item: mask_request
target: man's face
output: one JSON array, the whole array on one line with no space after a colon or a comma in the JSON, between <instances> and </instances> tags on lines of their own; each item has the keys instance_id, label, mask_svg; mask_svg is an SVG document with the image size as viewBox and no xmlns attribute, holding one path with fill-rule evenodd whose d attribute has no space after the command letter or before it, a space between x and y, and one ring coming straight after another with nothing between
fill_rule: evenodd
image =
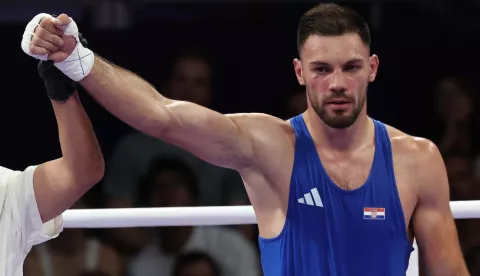
<instances>
[{"instance_id":1,"label":"man's face","mask_svg":"<svg viewBox=\"0 0 480 276\"><path fill-rule=\"evenodd\" d=\"M295 71L300 84L306 87L309 105L326 125L339 129L346 128L352 125L364 109L368 84L374 81L378 67L378 59L376 55L369 56L369 47L364 44L357 34L346 34L341 36L326 36L312 35L306 41L301 51L301 60L294 60Z\"/></svg>"},{"instance_id":2,"label":"man's face","mask_svg":"<svg viewBox=\"0 0 480 276\"><path fill-rule=\"evenodd\" d=\"M170 171L166 170L166 171L159 172L153 180L154 182L150 184L152 188L151 189L149 195L149 202L151 207L182 207L189 206L193 205L193 196L188 188L188 185L184 182L188 181L180 172L174 171Z\"/></svg>"},{"instance_id":3,"label":"man's face","mask_svg":"<svg viewBox=\"0 0 480 276\"><path fill-rule=\"evenodd\" d=\"M211 82L212 74L210 66L203 60L199 59L181 59L174 65L172 76L168 84L168 89L169 95L172 99L193 102L203 106L209 106L211 99Z\"/></svg>"}]
</instances>

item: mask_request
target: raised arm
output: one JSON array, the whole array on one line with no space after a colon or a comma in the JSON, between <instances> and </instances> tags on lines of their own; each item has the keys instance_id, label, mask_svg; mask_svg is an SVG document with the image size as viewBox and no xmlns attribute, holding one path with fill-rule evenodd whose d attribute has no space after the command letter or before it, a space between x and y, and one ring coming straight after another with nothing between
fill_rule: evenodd
<instances>
[{"instance_id":1,"label":"raised arm","mask_svg":"<svg viewBox=\"0 0 480 276\"><path fill-rule=\"evenodd\" d=\"M77 94L73 83L67 78L51 64L43 63L41 73L46 85L49 96L55 99L51 100L57 122L62 156L55 160L39 165L35 170L33 176L33 188L40 216L43 222L48 221L59 215L72 206L77 200L103 177L104 167L103 157L91 124Z\"/></svg>"},{"instance_id":2,"label":"raised arm","mask_svg":"<svg viewBox=\"0 0 480 276\"><path fill-rule=\"evenodd\" d=\"M164 97L148 83L133 73L112 64L97 56L93 67L89 75L80 82L83 87L103 106L121 120L143 132L183 148L208 162L220 166L231 168L237 168L245 165L253 155L252 147L248 132L242 128L241 120L252 115L224 115L190 102L176 101Z\"/></svg>"},{"instance_id":3,"label":"raised arm","mask_svg":"<svg viewBox=\"0 0 480 276\"><path fill-rule=\"evenodd\" d=\"M464 276L469 275L460 248L455 224L449 204L449 186L445 166L439 151L433 143L425 140L417 141L418 153L418 164L422 168L421 173L417 176L418 182L418 203L412 217L414 233L418 243L421 256L424 262L427 275L440 276Z\"/></svg>"},{"instance_id":4,"label":"raised arm","mask_svg":"<svg viewBox=\"0 0 480 276\"><path fill-rule=\"evenodd\" d=\"M81 104L77 94L75 94L64 103L52 102L53 107L56 115L62 152L62 157L42 164L37 167L34 173L33 180L34 190L39 212L43 222L48 221L59 215L69 208L86 192L94 185L100 181L103 176L104 166L102 154L98 145L89 120Z\"/></svg>"},{"instance_id":5,"label":"raised arm","mask_svg":"<svg viewBox=\"0 0 480 276\"><path fill-rule=\"evenodd\" d=\"M55 61L55 66L72 79L79 82L98 102L117 117L137 129L151 135L189 151L205 161L220 166L235 169L239 169L249 165L254 158L252 137L265 139L266 125L273 120L257 120L264 115L243 114L233 115L224 115L192 103L171 100L163 96L148 83L133 73L112 64L101 58L80 43L77 25L65 13L56 18L43 14L39 14L27 25L22 44L23 52L40 59L49 59ZM51 47L55 44L60 47ZM29 34L34 33L33 37Z\"/></svg>"}]
</instances>

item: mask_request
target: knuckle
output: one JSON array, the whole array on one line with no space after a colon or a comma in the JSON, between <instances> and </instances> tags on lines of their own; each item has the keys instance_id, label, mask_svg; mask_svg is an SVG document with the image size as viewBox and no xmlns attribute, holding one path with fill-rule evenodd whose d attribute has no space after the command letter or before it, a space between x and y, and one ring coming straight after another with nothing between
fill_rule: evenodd
<instances>
[{"instance_id":1,"label":"knuckle","mask_svg":"<svg viewBox=\"0 0 480 276\"><path fill-rule=\"evenodd\" d=\"M30 44L29 50L31 54L38 54L37 49L35 46L31 45Z\"/></svg>"},{"instance_id":2,"label":"knuckle","mask_svg":"<svg viewBox=\"0 0 480 276\"><path fill-rule=\"evenodd\" d=\"M49 46L49 50L51 51L55 51L59 49L58 48L56 45L50 44Z\"/></svg>"},{"instance_id":3,"label":"knuckle","mask_svg":"<svg viewBox=\"0 0 480 276\"><path fill-rule=\"evenodd\" d=\"M36 45L40 44L40 38L37 36L33 36L31 40L31 45L37 46Z\"/></svg>"},{"instance_id":4,"label":"knuckle","mask_svg":"<svg viewBox=\"0 0 480 276\"><path fill-rule=\"evenodd\" d=\"M53 43L60 46L63 44L63 40L59 37L57 36L53 36L52 39Z\"/></svg>"},{"instance_id":5,"label":"knuckle","mask_svg":"<svg viewBox=\"0 0 480 276\"><path fill-rule=\"evenodd\" d=\"M53 24L52 20L49 18L43 17L45 18L42 18L39 24L42 27L47 27L50 23L50 25Z\"/></svg>"},{"instance_id":6,"label":"knuckle","mask_svg":"<svg viewBox=\"0 0 480 276\"><path fill-rule=\"evenodd\" d=\"M41 37L45 36L46 32L46 31L43 27L39 26L38 26L35 31L35 35L39 37Z\"/></svg>"},{"instance_id":7,"label":"knuckle","mask_svg":"<svg viewBox=\"0 0 480 276\"><path fill-rule=\"evenodd\" d=\"M54 29L56 30L56 34L61 37L62 36L64 35L64 31L61 29L57 27Z\"/></svg>"}]
</instances>

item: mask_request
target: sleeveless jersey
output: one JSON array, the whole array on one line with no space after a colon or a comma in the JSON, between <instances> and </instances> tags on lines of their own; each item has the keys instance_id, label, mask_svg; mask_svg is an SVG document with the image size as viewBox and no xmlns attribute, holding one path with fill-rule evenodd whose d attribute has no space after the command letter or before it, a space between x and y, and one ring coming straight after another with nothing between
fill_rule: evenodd
<instances>
[{"instance_id":1,"label":"sleeveless jersey","mask_svg":"<svg viewBox=\"0 0 480 276\"><path fill-rule=\"evenodd\" d=\"M403 212L395 181L391 146L386 126L381 122L374 120L375 130L375 149L374 158L370 173L365 183L355 190L343 190L332 181L322 165L312 138L303 119L303 115L298 115L290 121L296 135L294 162L291 180L287 215L283 229L277 237L270 239L259 237L262 267L265 276L350 276L354 275L383 276L398 276L406 274L410 255L413 249L409 241Z\"/></svg>"}]
</instances>

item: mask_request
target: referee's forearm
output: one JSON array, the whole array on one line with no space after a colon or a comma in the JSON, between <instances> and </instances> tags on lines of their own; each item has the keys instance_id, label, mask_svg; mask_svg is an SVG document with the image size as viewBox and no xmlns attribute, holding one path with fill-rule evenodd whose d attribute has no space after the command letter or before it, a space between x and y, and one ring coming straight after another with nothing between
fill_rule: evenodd
<instances>
[{"instance_id":1,"label":"referee's forearm","mask_svg":"<svg viewBox=\"0 0 480 276\"><path fill-rule=\"evenodd\" d=\"M68 174L74 176L76 181L89 185L93 185L100 181L103 176L104 170L104 162L102 153L93 130L92 125L81 103L77 92L64 102L60 102L52 101L52 103L57 121L60 142L62 154L62 159L69 171Z\"/></svg>"}]
</instances>

